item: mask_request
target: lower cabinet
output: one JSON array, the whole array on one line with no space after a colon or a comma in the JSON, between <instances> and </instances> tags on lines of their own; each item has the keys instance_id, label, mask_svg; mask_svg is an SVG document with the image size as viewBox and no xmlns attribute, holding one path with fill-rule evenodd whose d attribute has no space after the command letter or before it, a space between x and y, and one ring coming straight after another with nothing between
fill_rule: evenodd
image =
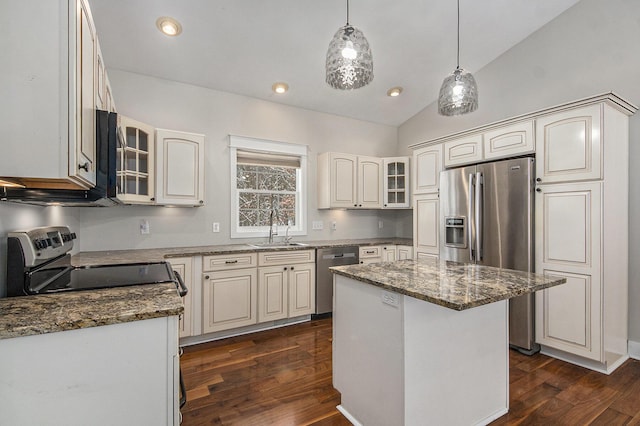
<instances>
[{"instance_id":1,"label":"lower cabinet","mask_svg":"<svg viewBox=\"0 0 640 426\"><path fill-rule=\"evenodd\" d=\"M360 246L359 249L359 260L360 264L366 264L377 263L382 261L382 246Z\"/></svg>"},{"instance_id":2,"label":"lower cabinet","mask_svg":"<svg viewBox=\"0 0 640 426\"><path fill-rule=\"evenodd\" d=\"M182 298L184 306L184 311L179 320L179 338L193 336L193 301L194 291L193 268L194 258L190 257L185 257L183 258L171 258L167 259L173 270L179 274L188 290L188 294Z\"/></svg>"},{"instance_id":3,"label":"lower cabinet","mask_svg":"<svg viewBox=\"0 0 640 426\"><path fill-rule=\"evenodd\" d=\"M287 267L279 266L273 266L271 267L263 267L259 269L258 284L258 322L261 322L286 318L288 314L288 286L287 284L289 272Z\"/></svg>"},{"instance_id":4,"label":"lower cabinet","mask_svg":"<svg viewBox=\"0 0 640 426\"><path fill-rule=\"evenodd\" d=\"M205 273L203 278L203 332L207 333L256 324L257 320L257 270L253 268L247 268Z\"/></svg>"},{"instance_id":5,"label":"lower cabinet","mask_svg":"<svg viewBox=\"0 0 640 426\"><path fill-rule=\"evenodd\" d=\"M289 306L289 317L294 317L304 315L309 315L315 313L315 263L309 263L292 266L288 274Z\"/></svg>"},{"instance_id":6,"label":"lower cabinet","mask_svg":"<svg viewBox=\"0 0 640 426\"><path fill-rule=\"evenodd\" d=\"M397 249L395 245L391 245L387 246L383 246L382 249L382 261L385 262L390 262L398 260L398 256Z\"/></svg>"},{"instance_id":7,"label":"lower cabinet","mask_svg":"<svg viewBox=\"0 0 640 426\"><path fill-rule=\"evenodd\" d=\"M411 246L399 245L396 246L397 252L397 260L402 260L413 259L413 247Z\"/></svg>"},{"instance_id":8,"label":"lower cabinet","mask_svg":"<svg viewBox=\"0 0 640 426\"><path fill-rule=\"evenodd\" d=\"M414 196L413 204L414 208L413 223L413 238L416 253L423 253L435 256L439 256L439 240L440 224L439 197L436 192L431 194L423 194Z\"/></svg>"}]
</instances>

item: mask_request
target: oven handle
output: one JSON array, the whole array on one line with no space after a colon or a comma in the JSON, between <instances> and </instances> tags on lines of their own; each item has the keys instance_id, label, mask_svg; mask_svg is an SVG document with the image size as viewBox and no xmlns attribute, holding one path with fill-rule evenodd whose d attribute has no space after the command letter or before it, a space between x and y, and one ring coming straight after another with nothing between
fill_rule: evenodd
<instances>
[{"instance_id":1,"label":"oven handle","mask_svg":"<svg viewBox=\"0 0 640 426\"><path fill-rule=\"evenodd\" d=\"M182 278L178 272L174 270L175 271L173 271L178 282L178 290L180 297L183 297L187 295L188 291L188 289L184 283Z\"/></svg>"}]
</instances>

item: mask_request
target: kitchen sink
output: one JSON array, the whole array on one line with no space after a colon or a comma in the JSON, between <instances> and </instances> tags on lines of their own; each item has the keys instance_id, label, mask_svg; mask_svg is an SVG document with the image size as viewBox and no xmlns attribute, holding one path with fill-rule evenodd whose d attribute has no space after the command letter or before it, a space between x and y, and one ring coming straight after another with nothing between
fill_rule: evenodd
<instances>
[{"instance_id":1,"label":"kitchen sink","mask_svg":"<svg viewBox=\"0 0 640 426\"><path fill-rule=\"evenodd\" d=\"M295 242L273 242L271 243L263 243L249 244L245 244L253 248L276 248L297 247L304 247L309 245L305 243Z\"/></svg>"}]
</instances>

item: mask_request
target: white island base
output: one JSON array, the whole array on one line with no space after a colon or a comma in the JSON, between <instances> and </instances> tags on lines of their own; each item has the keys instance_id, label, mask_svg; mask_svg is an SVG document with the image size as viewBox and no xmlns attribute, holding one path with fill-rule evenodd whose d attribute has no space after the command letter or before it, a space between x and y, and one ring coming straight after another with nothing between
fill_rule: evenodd
<instances>
[{"instance_id":1,"label":"white island base","mask_svg":"<svg viewBox=\"0 0 640 426\"><path fill-rule=\"evenodd\" d=\"M461 311L457 311L338 275L334 275L333 350L333 384L342 397L339 409L353 424L370 426L417 425L485 425L508 412L508 299Z\"/></svg>"}]
</instances>

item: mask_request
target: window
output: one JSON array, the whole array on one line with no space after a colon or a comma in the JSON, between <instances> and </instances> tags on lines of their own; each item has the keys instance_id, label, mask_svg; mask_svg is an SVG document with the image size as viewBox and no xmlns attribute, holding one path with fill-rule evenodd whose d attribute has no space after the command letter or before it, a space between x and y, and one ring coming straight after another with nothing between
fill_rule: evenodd
<instances>
[{"instance_id":1,"label":"window","mask_svg":"<svg viewBox=\"0 0 640 426\"><path fill-rule=\"evenodd\" d=\"M231 238L256 237L268 237L271 222L279 236L283 237L288 226L290 235L306 235L306 180L307 146L299 145L234 136L230 137L232 229Z\"/></svg>"}]
</instances>

